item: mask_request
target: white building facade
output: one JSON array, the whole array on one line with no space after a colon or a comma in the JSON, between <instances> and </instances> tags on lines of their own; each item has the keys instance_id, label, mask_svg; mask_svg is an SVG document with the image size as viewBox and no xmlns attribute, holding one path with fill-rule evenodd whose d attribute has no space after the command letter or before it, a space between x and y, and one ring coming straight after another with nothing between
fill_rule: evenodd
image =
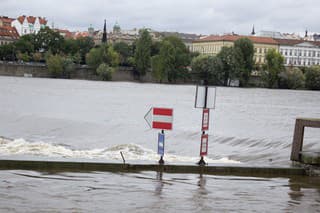
<instances>
[{"instance_id":1,"label":"white building facade","mask_svg":"<svg viewBox=\"0 0 320 213\"><path fill-rule=\"evenodd\" d=\"M279 52L283 55L285 59L284 64L286 66L307 66L320 65L320 43L301 40L288 40L278 39L279 45Z\"/></svg>"},{"instance_id":2,"label":"white building facade","mask_svg":"<svg viewBox=\"0 0 320 213\"><path fill-rule=\"evenodd\" d=\"M45 18L29 16L20 16L11 23L11 26L16 28L20 36L22 36L28 34L35 34L37 33L42 29L46 27L47 21Z\"/></svg>"}]
</instances>

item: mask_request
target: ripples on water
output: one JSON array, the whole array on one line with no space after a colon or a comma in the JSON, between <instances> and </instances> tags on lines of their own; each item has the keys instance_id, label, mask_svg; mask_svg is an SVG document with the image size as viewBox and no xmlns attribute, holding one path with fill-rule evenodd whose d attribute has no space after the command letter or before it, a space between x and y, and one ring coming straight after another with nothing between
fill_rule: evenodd
<instances>
[{"instance_id":1,"label":"ripples on water","mask_svg":"<svg viewBox=\"0 0 320 213\"><path fill-rule=\"evenodd\" d=\"M255 211L280 212L319 212L320 206L320 188L318 179L306 178L258 178L244 177L199 175L191 174L174 174L149 172L135 173L109 173L103 172L81 173L43 173L28 171L0 171L1 178L0 185L0 212L119 212L119 210L123 212L173 212L251 212Z\"/></svg>"},{"instance_id":2,"label":"ripples on water","mask_svg":"<svg viewBox=\"0 0 320 213\"><path fill-rule=\"evenodd\" d=\"M112 159L119 158L119 153L110 154L115 147L115 152L122 151L126 152L128 159L155 160L157 144L157 131L149 129L143 118L151 106L174 107L174 120L173 131L166 131L166 154L169 162L194 162L198 158L200 142L201 110L193 108L195 86L124 83L125 82L103 82L68 80L24 78L0 77L0 136L14 138L12 146L0 144L0 156L11 154L52 155L71 158L75 157ZM320 92L309 91L227 88L218 87L217 92L216 110L211 110L209 136L209 153L208 160L223 160L232 162L239 161L243 163L271 165L288 165L294 125L296 117L320 117ZM310 149L320 149L320 131L311 131L307 129L305 148Z\"/></svg>"},{"instance_id":3,"label":"ripples on water","mask_svg":"<svg viewBox=\"0 0 320 213\"><path fill-rule=\"evenodd\" d=\"M201 111L193 108L195 86L186 86L66 80L0 77L0 135L13 140L0 139L0 159L58 159L122 162L119 151L123 152L128 163L135 161L156 162L160 158L156 153L157 131L149 130L143 118L146 112L153 106L174 108L174 131L166 131L166 147L165 162L170 163L194 163L198 161L200 141ZM250 211L287 212L320 212L319 180L312 178L250 178L215 176L200 176L189 174L157 174L152 172L136 173L64 173L52 174L27 171L0 171L0 212L116 212L120 210L124 212L246 212ZM288 165L294 126L296 117L320 117L320 92L308 91L227 88L218 88L216 109L210 113L209 147L208 163L238 163L260 165ZM320 131L306 129L304 149L316 150L320 148Z\"/></svg>"}]
</instances>

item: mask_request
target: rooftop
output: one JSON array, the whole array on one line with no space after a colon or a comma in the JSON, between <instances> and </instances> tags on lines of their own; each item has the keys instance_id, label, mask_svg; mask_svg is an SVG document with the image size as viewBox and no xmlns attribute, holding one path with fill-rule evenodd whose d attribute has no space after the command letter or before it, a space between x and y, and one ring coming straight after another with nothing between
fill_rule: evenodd
<instances>
[{"instance_id":1,"label":"rooftop","mask_svg":"<svg viewBox=\"0 0 320 213\"><path fill-rule=\"evenodd\" d=\"M16 19L22 24L26 18L29 24L30 23L34 24L37 18L39 19L40 24L45 25L47 24L47 20L46 19L41 17L28 16L22 15L24 16L20 16Z\"/></svg>"},{"instance_id":2,"label":"rooftop","mask_svg":"<svg viewBox=\"0 0 320 213\"><path fill-rule=\"evenodd\" d=\"M10 38L14 39L19 39L19 35L16 29L16 28L9 26L1 26L0 29L0 36L12 37Z\"/></svg>"},{"instance_id":3,"label":"rooftop","mask_svg":"<svg viewBox=\"0 0 320 213\"><path fill-rule=\"evenodd\" d=\"M250 39L253 43L274 44L278 44L279 43L272 38L268 37L265 37L251 36L233 35L221 35L223 36L217 35L211 35L198 40L193 41L196 43L199 42L222 41L229 41L233 42L241 38L246 38Z\"/></svg>"}]
</instances>

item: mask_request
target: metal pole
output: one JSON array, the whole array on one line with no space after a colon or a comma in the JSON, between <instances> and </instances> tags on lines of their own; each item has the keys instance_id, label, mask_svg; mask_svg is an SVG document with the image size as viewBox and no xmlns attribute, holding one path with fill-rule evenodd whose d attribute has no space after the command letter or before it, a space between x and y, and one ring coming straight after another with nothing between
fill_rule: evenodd
<instances>
[{"instance_id":1,"label":"metal pole","mask_svg":"<svg viewBox=\"0 0 320 213\"><path fill-rule=\"evenodd\" d=\"M161 155L160 158L159 162L158 160L159 165L164 165L163 155ZM164 130L161 130L161 134L164 134ZM164 142L163 141L163 146L164 146ZM163 148L164 148L164 147L163 147Z\"/></svg>"},{"instance_id":2,"label":"metal pole","mask_svg":"<svg viewBox=\"0 0 320 213\"><path fill-rule=\"evenodd\" d=\"M203 166L206 165L206 161L205 163L204 158L202 155L201 158L198 163L199 166Z\"/></svg>"},{"instance_id":3,"label":"metal pole","mask_svg":"<svg viewBox=\"0 0 320 213\"><path fill-rule=\"evenodd\" d=\"M207 107L207 100L208 90L208 86L206 83L205 88L205 95L204 108L205 110Z\"/></svg>"},{"instance_id":4,"label":"metal pole","mask_svg":"<svg viewBox=\"0 0 320 213\"><path fill-rule=\"evenodd\" d=\"M204 81L205 88L205 92L204 109L208 108L207 107L207 103L208 87L208 72L206 72L205 80ZM202 155L201 158L198 163L198 165L203 166L207 163L204 161L204 157ZM203 136L205 133L205 131L203 131L202 134ZM202 145L202 140L201 143L200 145ZM201 146L200 149L201 151Z\"/></svg>"}]
</instances>

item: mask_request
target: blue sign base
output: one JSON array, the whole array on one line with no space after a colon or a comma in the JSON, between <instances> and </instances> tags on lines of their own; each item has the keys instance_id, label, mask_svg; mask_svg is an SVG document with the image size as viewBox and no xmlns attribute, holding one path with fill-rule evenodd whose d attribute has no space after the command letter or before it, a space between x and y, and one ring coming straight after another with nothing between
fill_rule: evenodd
<instances>
[{"instance_id":1,"label":"blue sign base","mask_svg":"<svg viewBox=\"0 0 320 213\"><path fill-rule=\"evenodd\" d=\"M162 156L164 155L164 148L165 134L161 133L158 133L158 154Z\"/></svg>"}]
</instances>

